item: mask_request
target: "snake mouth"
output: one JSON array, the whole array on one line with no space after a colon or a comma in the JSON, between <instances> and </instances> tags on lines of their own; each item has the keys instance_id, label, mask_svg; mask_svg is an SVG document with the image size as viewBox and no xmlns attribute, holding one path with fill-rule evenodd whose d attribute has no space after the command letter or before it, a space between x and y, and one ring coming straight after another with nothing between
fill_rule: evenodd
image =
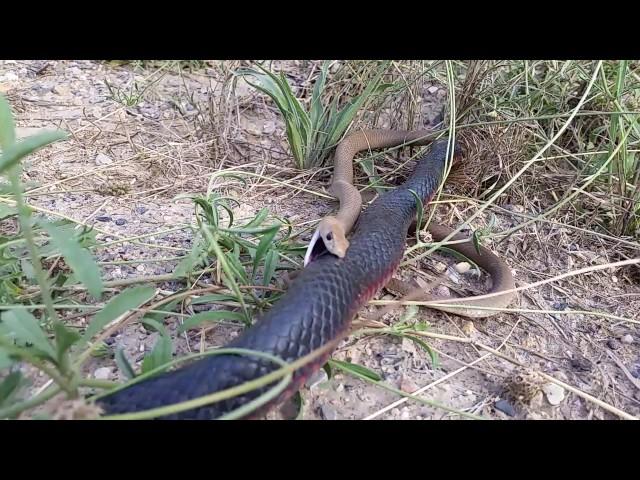
<instances>
[{"instance_id":1,"label":"snake mouth","mask_svg":"<svg viewBox=\"0 0 640 480\"><path fill-rule=\"evenodd\" d=\"M313 235L309 243L304 259L304 268L313 261L326 254L330 253L325 244L318 230L316 230Z\"/></svg>"}]
</instances>

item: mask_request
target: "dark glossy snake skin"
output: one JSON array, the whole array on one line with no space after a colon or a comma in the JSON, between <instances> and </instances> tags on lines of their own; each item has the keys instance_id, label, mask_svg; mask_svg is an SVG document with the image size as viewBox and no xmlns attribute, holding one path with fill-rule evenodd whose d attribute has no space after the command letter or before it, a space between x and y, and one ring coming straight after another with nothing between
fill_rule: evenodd
<instances>
[{"instance_id":1,"label":"dark glossy snake skin","mask_svg":"<svg viewBox=\"0 0 640 480\"><path fill-rule=\"evenodd\" d=\"M226 346L263 351L278 356L289 363L317 349L346 331L357 312L390 279L402 258L408 229L416 213L416 201L411 189L427 204L438 186L444 169L448 140L433 142L430 152L419 161L412 175L399 187L382 195L367 208L359 218L346 255L341 259L329 254L322 255L307 266L277 303L253 327ZM183 368L152 378L103 398L97 402L107 414L141 411L195 398L231 387L264 375L278 368L274 363L252 357L229 355L219 355L205 358ZM241 396L167 417L173 419L214 419L254 399L270 387L266 387ZM297 371L287 391L268 406L273 406L289 397L299 389L309 375L319 368L329 358L328 354Z\"/></svg>"}]
</instances>

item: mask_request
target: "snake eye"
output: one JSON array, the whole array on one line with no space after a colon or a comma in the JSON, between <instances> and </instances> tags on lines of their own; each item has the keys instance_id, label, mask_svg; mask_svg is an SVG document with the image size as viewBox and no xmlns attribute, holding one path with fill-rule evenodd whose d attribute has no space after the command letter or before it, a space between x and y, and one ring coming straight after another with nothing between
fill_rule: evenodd
<instances>
[{"instance_id":1,"label":"snake eye","mask_svg":"<svg viewBox=\"0 0 640 480\"><path fill-rule=\"evenodd\" d=\"M326 239L330 241L331 241L333 237L332 233L330 231L328 234L327 232Z\"/></svg>"}]
</instances>

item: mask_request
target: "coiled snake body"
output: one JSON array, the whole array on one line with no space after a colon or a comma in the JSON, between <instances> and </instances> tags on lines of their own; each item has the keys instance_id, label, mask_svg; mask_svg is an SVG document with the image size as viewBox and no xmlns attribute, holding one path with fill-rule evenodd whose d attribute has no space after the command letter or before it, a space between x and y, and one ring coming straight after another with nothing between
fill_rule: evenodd
<instances>
[{"instance_id":1,"label":"coiled snake body","mask_svg":"<svg viewBox=\"0 0 640 480\"><path fill-rule=\"evenodd\" d=\"M287 362L292 362L329 343L347 332L355 315L390 279L403 257L406 236L417 210L415 194L426 204L437 189L444 170L447 140L434 142L429 153L419 161L412 175L400 186L381 195L361 214L346 251L342 257L325 252L312 260L302 271L279 301L254 325L226 346L261 351L274 355ZM271 362L255 357L223 354L204 358L183 368L148 379L102 398L97 402L107 414L141 411L192 399L238 385L269 373L279 367ZM214 419L251 401L272 386L267 386L234 398L165 417L175 419ZM321 366L332 352L328 352L296 371L286 391L267 405L271 406L286 399L299 389L307 377ZM353 157L357 150L350 149L347 156Z\"/></svg>"}]
</instances>

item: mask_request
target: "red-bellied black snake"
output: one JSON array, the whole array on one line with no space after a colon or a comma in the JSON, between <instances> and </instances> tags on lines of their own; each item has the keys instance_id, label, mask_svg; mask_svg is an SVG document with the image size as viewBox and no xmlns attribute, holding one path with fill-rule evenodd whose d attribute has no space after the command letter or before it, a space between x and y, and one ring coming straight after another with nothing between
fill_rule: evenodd
<instances>
[{"instance_id":1,"label":"red-bellied black snake","mask_svg":"<svg viewBox=\"0 0 640 480\"><path fill-rule=\"evenodd\" d=\"M390 280L403 257L407 233L416 216L417 206L416 195L426 206L439 186L446 162L447 139L433 142L428 154L418 161L414 171L402 185L379 196L359 215L347 249L342 258L325 251L309 263L277 302L255 324L226 346L264 352L291 363L347 334L357 312ZM239 385L272 372L280 367L265 359L250 355L223 354L203 358L185 367L150 378L100 398L97 402L107 414L143 411L193 399ZM275 384L271 384L230 399L162 417L173 419L214 419L253 400ZM325 363L332 351L327 351L295 372L286 390L277 398L267 404L267 408L289 397L299 389L308 377ZM463 253L492 273L493 263L487 264L487 257L469 250ZM355 137L349 136L339 148L347 148ZM432 234L441 232L431 228Z\"/></svg>"}]
</instances>

